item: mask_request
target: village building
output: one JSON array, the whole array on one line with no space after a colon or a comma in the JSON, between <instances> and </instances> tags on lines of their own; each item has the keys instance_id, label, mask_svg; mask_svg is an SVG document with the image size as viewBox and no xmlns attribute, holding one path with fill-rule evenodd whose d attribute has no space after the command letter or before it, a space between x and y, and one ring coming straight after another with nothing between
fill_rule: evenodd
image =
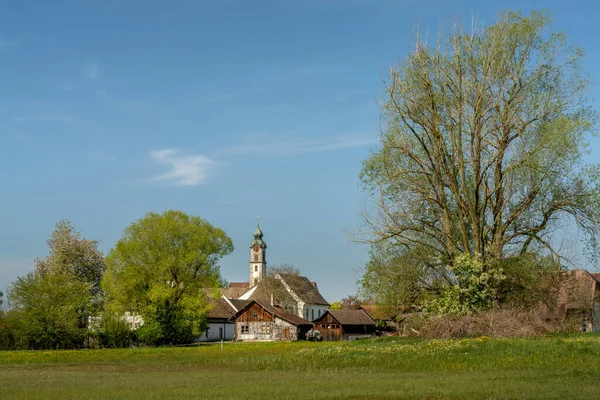
<instances>
[{"instance_id":1,"label":"village building","mask_svg":"<svg viewBox=\"0 0 600 400\"><path fill-rule=\"evenodd\" d=\"M235 314L235 340L258 341L300 340L305 339L306 334L313 326L309 321L288 312L284 309L273 304L265 304L255 300L251 300Z\"/></svg>"},{"instance_id":2,"label":"village building","mask_svg":"<svg viewBox=\"0 0 600 400\"><path fill-rule=\"evenodd\" d=\"M557 304L558 316L564 320L573 322L577 324L576 329L585 332L600 332L600 273L591 273L585 269L564 271L561 275Z\"/></svg>"},{"instance_id":3,"label":"village building","mask_svg":"<svg viewBox=\"0 0 600 400\"><path fill-rule=\"evenodd\" d=\"M321 317L313 320L314 328L319 331L323 340L331 341L342 340L352 340L362 338L370 337L375 334L376 326L375 320L363 309L351 310L333 310L329 309Z\"/></svg>"},{"instance_id":4,"label":"village building","mask_svg":"<svg viewBox=\"0 0 600 400\"><path fill-rule=\"evenodd\" d=\"M300 275L279 273L274 277L268 278L266 272L266 253L267 245L263 238L264 234L258 225L254 233L254 239L250 244L250 269L249 282L231 282L228 287L223 289L223 295L230 299L255 300L268 305L274 297L274 303L288 312L306 320L312 320L323 315L330 305L319 292L316 282L312 282L306 277Z\"/></svg>"},{"instance_id":5,"label":"village building","mask_svg":"<svg viewBox=\"0 0 600 400\"><path fill-rule=\"evenodd\" d=\"M208 326L203 334L197 340L201 342L209 341L232 340L234 339L234 324L231 318L234 316L237 310L225 297L221 297L217 302L214 307L209 313L207 317Z\"/></svg>"}]
</instances>

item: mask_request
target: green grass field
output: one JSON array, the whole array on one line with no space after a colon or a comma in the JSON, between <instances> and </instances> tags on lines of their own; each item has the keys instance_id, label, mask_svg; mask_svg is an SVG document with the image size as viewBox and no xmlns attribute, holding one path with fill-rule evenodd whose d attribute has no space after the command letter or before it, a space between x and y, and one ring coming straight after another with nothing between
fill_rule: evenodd
<instances>
[{"instance_id":1,"label":"green grass field","mask_svg":"<svg viewBox=\"0 0 600 400\"><path fill-rule=\"evenodd\" d=\"M394 338L349 342L321 343L226 343L222 351L219 344L180 348L157 348L62 351L30 351L0 352L0 399L237 399L416 399L511 399L524 398L547 399L600 399L600 336L588 334L572 336L558 336L530 339L495 339L481 338L450 340L424 340L408 338Z\"/></svg>"}]
</instances>

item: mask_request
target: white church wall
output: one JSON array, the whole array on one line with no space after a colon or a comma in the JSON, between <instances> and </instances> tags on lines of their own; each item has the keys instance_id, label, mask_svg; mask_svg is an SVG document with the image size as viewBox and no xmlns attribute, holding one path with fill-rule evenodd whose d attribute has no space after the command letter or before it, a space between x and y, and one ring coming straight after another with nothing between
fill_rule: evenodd
<instances>
[{"instance_id":1,"label":"white church wall","mask_svg":"<svg viewBox=\"0 0 600 400\"><path fill-rule=\"evenodd\" d=\"M326 312L329 308L328 306L324 305L319 305L307 304L305 305L304 306L304 315L300 315L304 318L310 321L312 321L318 318Z\"/></svg>"}]
</instances>

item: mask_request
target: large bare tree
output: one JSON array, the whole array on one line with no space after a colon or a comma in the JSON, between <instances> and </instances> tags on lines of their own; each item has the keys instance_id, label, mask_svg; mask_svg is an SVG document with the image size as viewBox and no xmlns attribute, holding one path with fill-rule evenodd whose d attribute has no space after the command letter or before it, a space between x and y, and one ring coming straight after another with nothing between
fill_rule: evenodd
<instances>
[{"instance_id":1,"label":"large bare tree","mask_svg":"<svg viewBox=\"0 0 600 400\"><path fill-rule=\"evenodd\" d=\"M417 35L416 46L406 60L391 70L382 111L381 149L364 162L361 178L373 201L364 213L370 237L375 243L385 243L427 255L425 263L439 275L445 275L445 267L458 252L476 255L488 262L534 251L548 252L560 262L562 256L549 239L552 231L571 220L594 242L600 228L600 181L598 168L583 162L588 137L595 132L596 113L588 107L589 80L581 70L582 50L567 45L565 35L548 31L550 19L548 13L534 12L526 16L512 12L504 12L496 23L485 28L480 24L474 25L470 33L459 27L439 39L437 46L431 47Z\"/></svg>"}]
</instances>

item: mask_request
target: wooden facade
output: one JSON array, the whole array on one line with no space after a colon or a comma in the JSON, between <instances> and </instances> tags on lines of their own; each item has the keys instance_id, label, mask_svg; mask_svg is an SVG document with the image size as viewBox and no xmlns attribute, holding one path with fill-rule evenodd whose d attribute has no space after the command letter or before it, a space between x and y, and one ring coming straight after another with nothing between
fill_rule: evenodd
<instances>
[{"instance_id":1,"label":"wooden facade","mask_svg":"<svg viewBox=\"0 0 600 400\"><path fill-rule=\"evenodd\" d=\"M235 339L249 341L274 341L283 340L288 341L304 339L307 331L313 327L310 322L291 314L280 308L275 306L267 306L255 301L251 301L247 306L240 310L235 316Z\"/></svg>"},{"instance_id":2,"label":"wooden facade","mask_svg":"<svg viewBox=\"0 0 600 400\"><path fill-rule=\"evenodd\" d=\"M328 341L351 340L353 339L372 336L375 332L376 326L375 321L362 309L360 310L329 310L319 318L313 321L314 329L318 330L324 340Z\"/></svg>"}]
</instances>

